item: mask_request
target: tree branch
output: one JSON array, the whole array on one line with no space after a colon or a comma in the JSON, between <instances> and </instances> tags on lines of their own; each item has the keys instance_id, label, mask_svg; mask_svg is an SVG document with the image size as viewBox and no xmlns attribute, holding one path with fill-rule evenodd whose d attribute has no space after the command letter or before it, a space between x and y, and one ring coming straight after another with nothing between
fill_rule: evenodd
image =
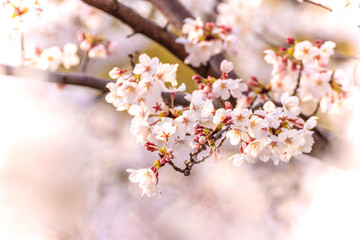
<instances>
[{"instance_id":1,"label":"tree branch","mask_svg":"<svg viewBox=\"0 0 360 240\"><path fill-rule=\"evenodd\" d=\"M174 34L167 31L163 28L159 26L154 22L143 17L130 8L121 3L117 1L111 0L81 0L87 4L103 11L111 15L120 20L127 25L133 29L134 33L140 33L144 35L158 43L164 47L181 60L184 61L188 54L186 53L183 45L175 42L177 36ZM197 73L204 77L211 75L217 77L221 75L220 69L212 66L209 70L204 66L200 66L202 67L196 68L192 67Z\"/></svg>"},{"instance_id":2,"label":"tree branch","mask_svg":"<svg viewBox=\"0 0 360 240\"><path fill-rule=\"evenodd\" d=\"M99 90L104 92L108 91L106 84L112 80L103 79L79 73L64 73L49 71L45 71L33 68L20 67L16 67L2 64L0 64L0 75L11 76L22 78L37 80L41 80L61 84L67 84L81 86Z\"/></svg>"}]
</instances>

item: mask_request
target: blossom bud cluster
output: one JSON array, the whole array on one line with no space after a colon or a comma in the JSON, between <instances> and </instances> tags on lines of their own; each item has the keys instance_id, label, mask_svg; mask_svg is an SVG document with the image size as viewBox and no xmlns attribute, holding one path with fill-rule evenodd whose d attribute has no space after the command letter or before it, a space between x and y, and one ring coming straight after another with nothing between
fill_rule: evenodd
<instances>
[{"instance_id":1,"label":"blossom bud cluster","mask_svg":"<svg viewBox=\"0 0 360 240\"><path fill-rule=\"evenodd\" d=\"M247 108L242 108L237 105L234 109L230 102L225 102L222 108L215 108L216 100L226 100L232 96L235 100L246 97L247 85L240 80L229 79L227 73L233 69L233 64L225 60L221 64L222 75L219 80L209 76L206 80L198 76L192 77L199 85L199 89L184 97L189 101L189 106L175 106L175 93L185 91L184 83L177 88L176 72L179 65L164 64L160 62L158 58L151 58L144 53L139 57L139 61L132 72L115 67L109 73L110 77L117 80L106 85L110 91L106 97L107 101L115 106L118 111L127 110L133 117L130 128L131 133L136 137L137 142L142 143L147 151L156 153L160 156L151 167L138 170L127 170L131 172L130 180L139 184L139 186L147 196L153 196L157 194L158 170L167 164L173 165L173 161L180 151L193 151L197 152L208 149L208 156L212 157L214 161L221 159L220 146L225 138L229 138L232 145L240 145L240 152L232 157L236 165L243 161L253 161L258 158L264 161L273 160L276 165L280 161L285 161L304 152L310 152L313 142L311 129L317 124L314 117L305 122L299 117L300 109L298 105L299 99L284 92L281 99L283 107L275 107L274 103L268 101L264 106L264 110L253 111Z\"/></svg>"},{"instance_id":2,"label":"blossom bud cluster","mask_svg":"<svg viewBox=\"0 0 360 240\"><path fill-rule=\"evenodd\" d=\"M279 99L284 92L288 92L291 95L296 93L303 102L307 101L320 102L321 109L325 111L329 110L332 106L341 104L348 96L353 89L345 79L345 75L342 70L329 69L329 64L330 58L334 53L335 43L330 41L323 42L319 40L312 42L308 41L296 42L294 38L290 37L286 40L290 47L285 48L281 47L276 53L272 50L265 50L265 61L273 65L272 76L270 81L271 85L271 89L274 95L275 99Z\"/></svg>"},{"instance_id":3,"label":"blossom bud cluster","mask_svg":"<svg viewBox=\"0 0 360 240\"><path fill-rule=\"evenodd\" d=\"M238 166L245 162L253 162L257 158L266 162L270 159L277 165L280 161L287 162L293 157L297 156L303 153L309 153L314 142L311 129L316 126L316 117L309 118L306 122L298 116L300 112L298 105L299 101L297 97L284 93L281 97L282 107L276 107L274 103L270 101L266 102L263 106L263 110L252 111L248 109L234 109L231 113L232 122L231 129L227 134L232 145L239 145L239 153L232 156L229 160L233 160L234 165Z\"/></svg>"},{"instance_id":4,"label":"blossom bud cluster","mask_svg":"<svg viewBox=\"0 0 360 240\"><path fill-rule=\"evenodd\" d=\"M117 47L117 43L116 42L105 39L101 36L93 35L89 33L85 33L82 31L78 31L77 35L78 39L80 42L80 49L85 52L91 58L105 58L109 56L116 51Z\"/></svg>"},{"instance_id":5,"label":"blossom bud cluster","mask_svg":"<svg viewBox=\"0 0 360 240\"><path fill-rule=\"evenodd\" d=\"M73 66L77 66L80 62L80 58L77 54L78 48L76 44L71 43L67 43L62 50L59 46L55 46L42 50L36 47L32 51L28 56L26 56L24 64L30 66L44 70L56 71L60 67L61 63L65 69L69 69Z\"/></svg>"},{"instance_id":6,"label":"blossom bud cluster","mask_svg":"<svg viewBox=\"0 0 360 240\"><path fill-rule=\"evenodd\" d=\"M237 53L237 49L238 39L235 31L231 26L221 25L217 25L212 22L208 22L204 23L199 17L195 19L189 18L185 19L185 23L182 29L182 33L186 35L186 37L181 37L176 40L177 42L185 45L185 51L189 54L185 60L185 64L189 64L195 67L199 67L202 65L206 65L212 56L220 53L224 50L226 53L234 55Z\"/></svg>"}]
</instances>

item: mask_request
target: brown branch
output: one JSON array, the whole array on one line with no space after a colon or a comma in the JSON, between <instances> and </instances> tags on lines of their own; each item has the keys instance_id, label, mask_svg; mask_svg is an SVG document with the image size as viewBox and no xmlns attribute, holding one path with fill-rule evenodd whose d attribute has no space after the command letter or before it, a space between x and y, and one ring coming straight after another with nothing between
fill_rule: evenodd
<instances>
[{"instance_id":1,"label":"brown branch","mask_svg":"<svg viewBox=\"0 0 360 240\"><path fill-rule=\"evenodd\" d=\"M45 71L33 68L20 67L16 67L2 64L0 64L0 75L11 76L22 78L37 80L41 80L61 84L67 84L81 86L99 90L104 92L107 91L106 84L112 80L103 79L91 76L85 74L75 73L64 73L49 71Z\"/></svg>"},{"instance_id":2,"label":"brown branch","mask_svg":"<svg viewBox=\"0 0 360 240\"><path fill-rule=\"evenodd\" d=\"M300 67L297 80L296 86L293 92L292 96L295 96L297 92L297 91L300 86L301 79L304 66L302 61L300 61Z\"/></svg>"},{"instance_id":3,"label":"brown branch","mask_svg":"<svg viewBox=\"0 0 360 240\"><path fill-rule=\"evenodd\" d=\"M167 18L170 24L174 27L175 27L176 31L181 32L183 23L186 18L194 18L194 17L179 1L175 0L147 0Z\"/></svg>"},{"instance_id":4,"label":"brown branch","mask_svg":"<svg viewBox=\"0 0 360 240\"><path fill-rule=\"evenodd\" d=\"M144 35L158 43L164 47L178 58L183 61L184 61L188 54L186 53L183 45L175 42L177 37L176 35L165 30L152 21L145 18L140 15L130 8L121 3L117 1L111 0L81 0L87 4L103 11L111 15L120 20L127 25L133 29L134 33L140 33ZM217 77L221 75L219 68L211 67L208 71L205 66L202 66L198 68L191 67L199 74L204 77L211 75Z\"/></svg>"}]
</instances>

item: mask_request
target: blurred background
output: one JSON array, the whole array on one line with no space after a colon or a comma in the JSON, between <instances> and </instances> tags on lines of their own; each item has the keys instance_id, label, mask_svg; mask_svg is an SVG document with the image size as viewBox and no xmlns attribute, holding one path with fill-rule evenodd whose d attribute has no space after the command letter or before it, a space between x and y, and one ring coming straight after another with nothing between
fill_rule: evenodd
<instances>
[{"instance_id":1,"label":"blurred background","mask_svg":"<svg viewBox=\"0 0 360 240\"><path fill-rule=\"evenodd\" d=\"M360 186L360 170L351 166L344 170L327 163L327 159L320 160L305 156L294 159L289 164L280 163L278 167L270 163L246 164L238 168L226 161L215 163L209 161L195 167L190 176L186 177L168 167L161 169L159 186L163 195L154 198L140 197L140 188L128 180L127 168L143 168L153 163L156 156L145 151L128 129L131 119L125 112L116 112L113 106L104 101L104 96L97 91L75 86L60 87L49 82L0 76L0 240L37 240L188 239L275 239L360 239ZM238 29L241 42L238 56L230 59L234 62L238 75L245 79L254 74L263 82L269 81L272 67L263 61L263 50L283 45L287 36L293 36L299 40L310 40L321 39L334 41L338 46L331 66L344 70L348 78L357 84L360 76L358 67L359 57L360 30L356 19L360 13L343 8L347 1L322 1L335 11L331 12L315 5L289 0L223 0L182 0L183 4L197 16L220 23L232 24ZM41 19L25 25L25 48L63 46L69 42L79 44L75 34L80 29L118 42L118 51L105 60L90 60L88 74L108 78L108 72L115 66L130 68L129 54L137 55L144 52L153 57L158 56L161 62L180 63L177 77L179 82L186 82L189 91L196 88L191 79L193 72L160 46L139 34L129 37L131 30L125 25L79 1L44 0ZM359 162L360 157L355 150L359 149L360 119L359 99L354 99L353 107L335 115L320 115L320 125L335 132L349 141L353 146L354 152L345 151L339 161ZM0 12L0 64L19 65L19 32L11 18ZM166 19L145 0L125 0L121 1L162 26L166 25ZM225 159L236 151L225 144ZM175 160L180 166L187 156L179 156Z\"/></svg>"}]
</instances>

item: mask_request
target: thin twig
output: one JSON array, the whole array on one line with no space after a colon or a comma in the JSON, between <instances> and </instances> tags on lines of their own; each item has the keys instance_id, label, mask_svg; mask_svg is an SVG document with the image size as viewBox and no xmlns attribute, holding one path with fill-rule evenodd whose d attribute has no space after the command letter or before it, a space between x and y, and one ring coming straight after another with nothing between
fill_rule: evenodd
<instances>
[{"instance_id":1,"label":"thin twig","mask_svg":"<svg viewBox=\"0 0 360 240\"><path fill-rule=\"evenodd\" d=\"M90 59L89 58L89 50L87 50L87 52L86 50L82 59L81 66L81 72L84 73L88 70L87 69Z\"/></svg>"},{"instance_id":2,"label":"thin twig","mask_svg":"<svg viewBox=\"0 0 360 240\"><path fill-rule=\"evenodd\" d=\"M322 8L328 11L332 12L333 10L330 8L319 3L314 2L310 0L303 0L303 2L311 4Z\"/></svg>"},{"instance_id":3,"label":"thin twig","mask_svg":"<svg viewBox=\"0 0 360 240\"><path fill-rule=\"evenodd\" d=\"M304 66L302 61L300 61L300 67L298 76L297 80L297 84L293 92L292 96L295 96L300 85L302 74L302 73Z\"/></svg>"}]
</instances>

